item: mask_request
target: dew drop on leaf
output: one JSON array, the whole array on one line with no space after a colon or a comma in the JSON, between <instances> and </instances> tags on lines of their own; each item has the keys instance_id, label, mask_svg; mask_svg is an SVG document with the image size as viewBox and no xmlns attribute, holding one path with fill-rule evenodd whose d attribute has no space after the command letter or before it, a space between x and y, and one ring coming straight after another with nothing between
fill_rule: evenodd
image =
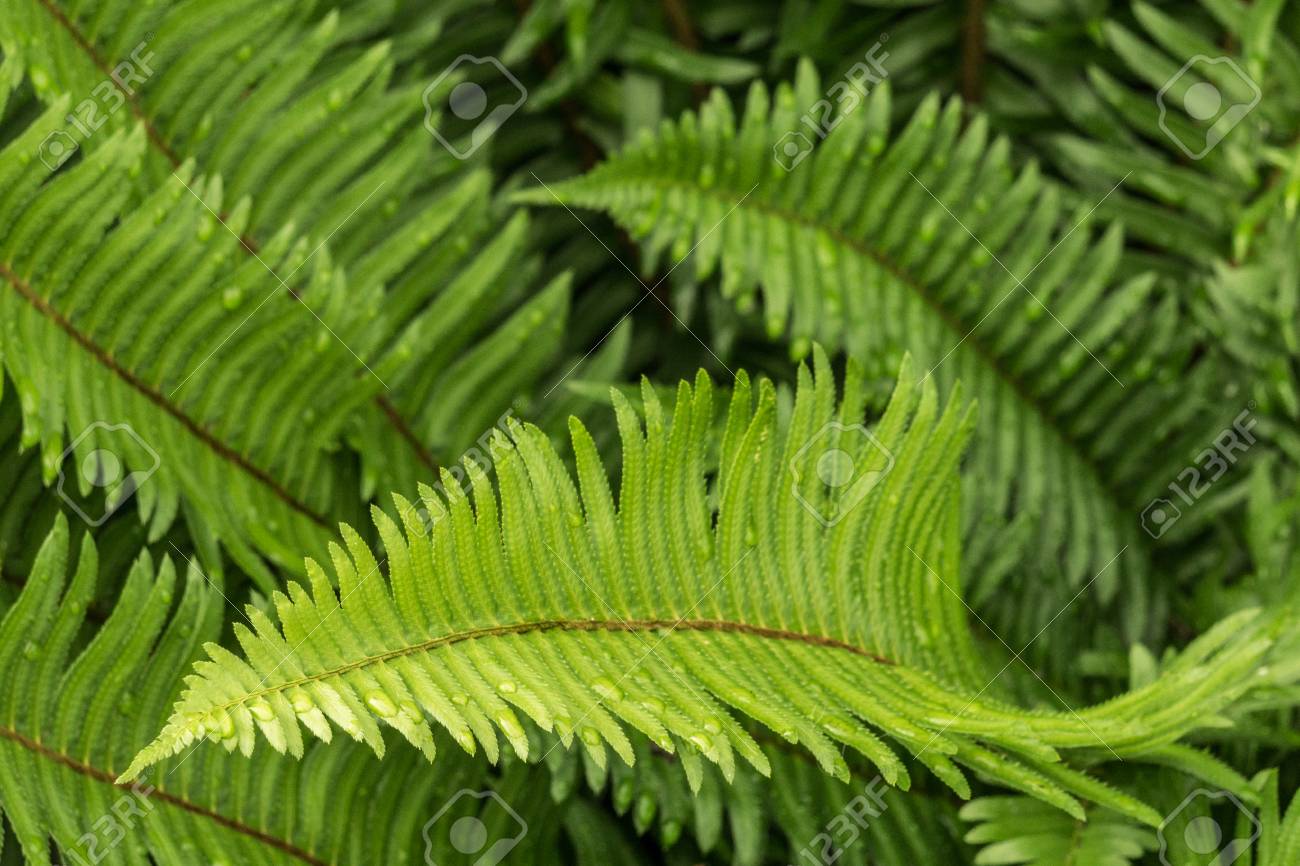
<instances>
[{"instance_id":1,"label":"dew drop on leaf","mask_svg":"<svg viewBox=\"0 0 1300 866\"><path fill-rule=\"evenodd\" d=\"M381 691L372 691L366 695L365 700L366 705L377 715L383 718L390 718L397 714L397 708L392 699L385 693Z\"/></svg>"},{"instance_id":2,"label":"dew drop on leaf","mask_svg":"<svg viewBox=\"0 0 1300 866\"><path fill-rule=\"evenodd\" d=\"M623 699L624 693L613 681L605 677L599 677L592 681L593 688L602 698L612 701L619 701Z\"/></svg>"},{"instance_id":3,"label":"dew drop on leaf","mask_svg":"<svg viewBox=\"0 0 1300 866\"><path fill-rule=\"evenodd\" d=\"M523 737L525 732L514 713L506 709L495 714L494 719L509 738L514 739Z\"/></svg>"},{"instance_id":4,"label":"dew drop on leaf","mask_svg":"<svg viewBox=\"0 0 1300 866\"><path fill-rule=\"evenodd\" d=\"M248 705L248 710L258 721L265 722L271 722L274 718L274 712L268 703L264 700L259 699L252 702Z\"/></svg>"}]
</instances>

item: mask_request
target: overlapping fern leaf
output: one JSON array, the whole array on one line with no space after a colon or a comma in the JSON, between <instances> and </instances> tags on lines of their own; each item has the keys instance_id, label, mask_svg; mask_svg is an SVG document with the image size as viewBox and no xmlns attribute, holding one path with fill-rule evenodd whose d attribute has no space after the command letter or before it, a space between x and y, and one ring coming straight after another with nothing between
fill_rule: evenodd
<instances>
[{"instance_id":1,"label":"overlapping fern leaf","mask_svg":"<svg viewBox=\"0 0 1300 866\"><path fill-rule=\"evenodd\" d=\"M105 446L141 479L137 500L155 538L183 511L211 569L221 568L214 544L222 541L242 568L271 586L265 561L295 569L304 550L323 550L324 528L351 513L358 489L411 488L439 459L453 459L503 412L518 389L541 375L560 344L568 303L568 281L563 275L534 290L535 266L511 275L510 265L526 255L527 220L520 214L503 225L491 216L486 174L474 171L439 186L423 209L355 265L369 282L346 277L327 248L285 228L253 245L252 199L230 200L224 182L185 163L139 198L135 178L152 153L144 126L99 135L97 145L53 172L37 157L46 136L62 127L70 102L62 97L18 132L0 154L6 227L2 261L5 364L24 399L25 445L41 444L46 482L87 487L83 462ZM342 440L365 443L364 478L359 482L338 452ZM516 341L527 345L532 365L514 366ZM455 225L463 229L456 244L438 244ZM117 306L112 317L94 304L107 297ZM4 61L6 74L22 68L11 54Z\"/></svg>"},{"instance_id":2,"label":"overlapping fern leaf","mask_svg":"<svg viewBox=\"0 0 1300 866\"><path fill-rule=\"evenodd\" d=\"M605 764L610 750L629 763L635 756L625 725L680 759L689 777L701 758L714 762L731 779L739 760L767 773L771 765L747 726L757 722L812 754L825 772L847 779L846 747L858 753L894 785L911 783L900 748L965 797L971 792L963 767L1080 816L1080 796L1150 824L1158 819L1149 808L1067 764L1066 754L1141 756L1161 749L1212 717L1252 685L1250 674L1271 645L1268 621L1247 610L1193 643L1156 683L1078 713L1021 710L994 698L964 619L958 565L958 463L973 417L958 397L941 410L933 381L920 385L907 364L888 408L870 436L860 424L867 393L863 373L852 364L839 402L825 355L817 350L815 378L804 369L792 403L780 399L770 382L737 378L727 410L715 479L703 474L714 410L709 379L681 384L670 412L646 386L644 428L624 396L613 393L624 448L618 505L585 428L573 423L576 482L542 433L520 424L493 443L498 492L481 468L469 466L473 501L452 483L445 507L434 490L424 492L425 507L436 516L428 533L411 503L397 497L397 519L377 509L374 517L385 551L379 558L351 528L330 552L337 590L321 564L308 561L309 582L273 597L279 623L251 608L252 629L235 626L245 659L212 644L159 737L139 754L123 779L206 738L251 755L259 735L277 750L301 755L308 734L330 740L336 728L384 753L381 724L396 729L433 759L432 724L447 728L460 747L498 758L498 730L521 757L533 753L524 720ZM826 455L855 469L858 486L822 483Z\"/></svg>"},{"instance_id":3,"label":"overlapping fern leaf","mask_svg":"<svg viewBox=\"0 0 1300 866\"><path fill-rule=\"evenodd\" d=\"M966 841L982 847L972 862L978 866L993 864L1036 866L1069 866L1073 864L1095 864L1099 866L1130 866L1156 847L1155 833L1116 814L1090 813L1086 822L1079 821L1025 797L988 797L974 800L961 808L961 818L975 825L965 837Z\"/></svg>"},{"instance_id":4,"label":"overlapping fern leaf","mask_svg":"<svg viewBox=\"0 0 1300 866\"><path fill-rule=\"evenodd\" d=\"M22 400L25 446L40 444L45 480L88 491L98 473L86 469L107 448L135 478L135 497L155 536L170 526L183 504L192 534L208 544L220 539L241 566L270 585L262 555L291 566L304 548L318 548L331 519L355 487L329 449L356 406L383 387L307 309L287 294L262 261L292 275L310 252L303 241L283 232L261 249L260 261L239 252L240 242L186 187L197 187L217 203L222 200L221 180L194 176L188 167L132 211L123 211L127 180L145 145L142 132L119 133L88 158L51 176L34 157L42 138L59 122L67 100L41 115L0 152L0 194L6 198L0 259L3 362ZM297 275L306 303L342 313L347 300L341 274L320 253ZM257 329L238 329L239 322L263 301ZM246 207L236 206L226 222L242 228ZM196 371L204 376L205 388L186 388ZM103 478L116 483L113 468L105 468Z\"/></svg>"},{"instance_id":5,"label":"overlapping fern leaf","mask_svg":"<svg viewBox=\"0 0 1300 866\"><path fill-rule=\"evenodd\" d=\"M1059 190L1032 166L1016 170L1005 138L990 140L987 123L977 115L963 132L961 102L928 97L901 130L890 130L890 88L878 85L788 172L772 156L783 135L804 130L797 114L822 96L823 87L809 65L803 65L793 87L752 87L741 119L720 91L700 110L643 137L585 177L528 192L526 201L603 208L654 248L671 247L675 257L691 252L699 276L721 271L723 293L750 307L760 298L772 334L786 333L799 354L813 338L846 351L883 376L905 350L918 359L921 377L965 382L980 399L985 420L968 465L968 526L987 539L997 513L1033 515L1036 528L1022 561L1075 587L1095 577L1103 599L1128 586L1124 614L1138 630L1145 623L1141 587L1149 568L1136 517L1153 484L1165 484L1191 441L1208 441L1200 426L1216 416L1205 395L1214 369L1192 362L1178 302L1150 275L1136 274L1123 260L1121 228L1096 225L1087 206L1067 213Z\"/></svg>"},{"instance_id":6,"label":"overlapping fern leaf","mask_svg":"<svg viewBox=\"0 0 1300 866\"><path fill-rule=\"evenodd\" d=\"M146 193L178 171L222 179L223 196L191 184L190 192L237 231L240 251L286 281L282 289L308 306L384 385L353 413L347 439L359 443L367 490L410 489L438 463L452 461L507 408L515 394L541 377L560 346L569 295L565 279L538 279L523 217L508 219L490 205L490 176L430 147L422 97L423 83L397 82L391 44L381 41L359 54L352 40L382 23L391 10L359 3L337 11L315 3L201 2L146 8L131 4L63 5L55 0L22 0L0 26L0 46L31 75L37 95L47 103L94 93L101 102L91 124L104 124L87 137L66 122L56 127L83 159L111 141L113 129L140 129L147 144L139 168ZM370 320L364 329L348 327L298 292L288 267L261 254L262 247L287 230L347 272L352 306ZM435 34L456 4L446 4L425 14L421 31ZM269 291L252 296L245 290L238 319L244 320ZM502 347L526 344L531 365ZM108 75L118 61L127 62L135 75ZM215 43L203 42L212 31L223 34Z\"/></svg>"},{"instance_id":7,"label":"overlapping fern leaf","mask_svg":"<svg viewBox=\"0 0 1300 866\"><path fill-rule=\"evenodd\" d=\"M554 802L545 792L545 776L518 762L490 775L482 763L453 755L440 762L439 774L430 774L418 760L377 762L363 746L316 744L302 761L265 752L233 768L223 755L193 753L162 764L145 781L117 785L113 779L164 716L180 685L178 673L196 657L203 642L218 638L227 604L195 567L180 578L169 558L155 566L145 554L131 567L116 606L101 627L89 630L84 622L102 566L90 538L70 546L67 521L59 517L33 565L26 586L0 619L4 719L0 720L0 804L27 863L192 864L200 861L251 864L360 864L376 862L421 862L428 844L433 855L451 853L446 839L424 830L427 822L459 788L492 786L519 806L531 828L519 852L540 862L565 862L566 852L620 843L621 830L595 822L569 833L562 819L582 801ZM51 861L51 839L62 856Z\"/></svg>"}]
</instances>

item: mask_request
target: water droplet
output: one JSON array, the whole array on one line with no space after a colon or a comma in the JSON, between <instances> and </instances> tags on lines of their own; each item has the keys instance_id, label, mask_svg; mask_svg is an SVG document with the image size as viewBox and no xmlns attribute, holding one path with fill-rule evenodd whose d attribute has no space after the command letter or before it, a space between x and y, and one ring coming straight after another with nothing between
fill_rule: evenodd
<instances>
[{"instance_id":1,"label":"water droplet","mask_svg":"<svg viewBox=\"0 0 1300 866\"><path fill-rule=\"evenodd\" d=\"M383 718L389 718L397 714L397 708L393 701L386 693L379 691L374 691L367 694L365 700L367 706L377 715Z\"/></svg>"},{"instance_id":2,"label":"water droplet","mask_svg":"<svg viewBox=\"0 0 1300 866\"><path fill-rule=\"evenodd\" d=\"M497 684L497 690L504 694L513 694L517 692L517 686L514 682L507 680L503 680Z\"/></svg>"},{"instance_id":3,"label":"water droplet","mask_svg":"<svg viewBox=\"0 0 1300 866\"><path fill-rule=\"evenodd\" d=\"M831 719L823 723L823 728L832 736L838 739L842 739L852 735L853 729L839 720Z\"/></svg>"},{"instance_id":4,"label":"water droplet","mask_svg":"<svg viewBox=\"0 0 1300 866\"><path fill-rule=\"evenodd\" d=\"M620 814L625 813L630 805L635 794L635 786L631 777L624 777L616 786L613 793L613 798L615 809Z\"/></svg>"},{"instance_id":5,"label":"water droplet","mask_svg":"<svg viewBox=\"0 0 1300 866\"><path fill-rule=\"evenodd\" d=\"M707 731L713 734L717 734L722 731L722 727L719 721L715 718L710 718L705 721L704 726Z\"/></svg>"},{"instance_id":6,"label":"water droplet","mask_svg":"<svg viewBox=\"0 0 1300 866\"><path fill-rule=\"evenodd\" d=\"M641 832L648 828L654 817L656 810L656 803L653 797L647 793L642 793L637 799L634 816L634 823Z\"/></svg>"},{"instance_id":7,"label":"water droplet","mask_svg":"<svg viewBox=\"0 0 1300 866\"><path fill-rule=\"evenodd\" d=\"M453 703L459 706L465 706L468 702L468 696L464 693L459 692L452 695L451 699Z\"/></svg>"},{"instance_id":8,"label":"water droplet","mask_svg":"<svg viewBox=\"0 0 1300 866\"><path fill-rule=\"evenodd\" d=\"M713 743L711 738L707 735L703 733L695 733L689 736L688 740L702 752L708 754L712 752L713 748Z\"/></svg>"},{"instance_id":9,"label":"water droplet","mask_svg":"<svg viewBox=\"0 0 1300 866\"><path fill-rule=\"evenodd\" d=\"M315 704L305 691L300 690L293 693L290 698L291 706L295 713L300 714L306 714L315 708Z\"/></svg>"},{"instance_id":10,"label":"water droplet","mask_svg":"<svg viewBox=\"0 0 1300 866\"><path fill-rule=\"evenodd\" d=\"M22 652L24 658L29 661L35 660L39 655L40 651L38 645L31 641L27 641L24 646Z\"/></svg>"},{"instance_id":11,"label":"water droplet","mask_svg":"<svg viewBox=\"0 0 1300 866\"><path fill-rule=\"evenodd\" d=\"M592 747L599 746L602 742L602 738L599 732L596 728L589 726L584 726L581 730L580 735L583 742Z\"/></svg>"},{"instance_id":12,"label":"water droplet","mask_svg":"<svg viewBox=\"0 0 1300 866\"><path fill-rule=\"evenodd\" d=\"M595 691L604 699L614 701L620 701L624 698L624 693L614 682L604 677L600 677L593 680L592 685Z\"/></svg>"},{"instance_id":13,"label":"water droplet","mask_svg":"<svg viewBox=\"0 0 1300 866\"><path fill-rule=\"evenodd\" d=\"M253 716L259 721L264 722L271 722L274 718L274 713L271 707L265 700L257 699L252 702L248 705L248 709Z\"/></svg>"},{"instance_id":14,"label":"water droplet","mask_svg":"<svg viewBox=\"0 0 1300 866\"><path fill-rule=\"evenodd\" d=\"M708 561L712 554L712 546L711 541L707 538L703 538L694 546L694 554L698 563L702 564Z\"/></svg>"},{"instance_id":15,"label":"water droplet","mask_svg":"<svg viewBox=\"0 0 1300 866\"><path fill-rule=\"evenodd\" d=\"M468 730L459 730L453 733L453 736L458 745L470 755L476 754L477 745L476 741L472 735Z\"/></svg>"},{"instance_id":16,"label":"water droplet","mask_svg":"<svg viewBox=\"0 0 1300 866\"><path fill-rule=\"evenodd\" d=\"M226 310L232 310L239 306L242 300L242 289L236 286L232 286L224 290L222 294L222 303Z\"/></svg>"},{"instance_id":17,"label":"water droplet","mask_svg":"<svg viewBox=\"0 0 1300 866\"><path fill-rule=\"evenodd\" d=\"M523 737L525 732L514 714L507 709L496 714L494 718L501 728L509 738L514 739Z\"/></svg>"}]
</instances>

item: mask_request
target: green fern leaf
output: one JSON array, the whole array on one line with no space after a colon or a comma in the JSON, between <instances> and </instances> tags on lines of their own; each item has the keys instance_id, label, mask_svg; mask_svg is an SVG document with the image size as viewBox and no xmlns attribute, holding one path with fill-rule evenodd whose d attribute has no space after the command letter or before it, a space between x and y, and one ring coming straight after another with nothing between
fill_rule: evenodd
<instances>
[{"instance_id":1,"label":"green fern leaf","mask_svg":"<svg viewBox=\"0 0 1300 866\"><path fill-rule=\"evenodd\" d=\"M797 356L814 340L845 349L877 377L890 375L904 350L918 359L922 377L970 385L987 418L969 457L966 534L988 538L996 527L993 514L1032 515L1037 528L1020 562L1074 589L1095 578L1094 590L1104 602L1125 587L1124 615L1133 634L1145 627L1149 543L1138 527L1140 507L1180 469L1188 443L1210 441L1206 420L1221 416L1196 395L1214 376L1210 365L1193 365L1174 378L1190 352L1174 297L1123 261L1121 228L1095 225L1089 205L1067 213L1059 187L1041 177L1035 165L1016 171L1005 138L992 139L986 120L977 114L963 132L961 102L927 98L902 129L892 131L889 83L874 88L856 109L835 116L830 133L788 171L773 156L773 146L794 133L813 135L799 124L800 107L816 104L824 88L809 64L803 64L792 86L750 88L742 119L719 90L703 108L642 137L586 176L515 195L518 201L602 208L655 250L671 248L675 259L690 253L699 279L721 270L722 291L747 310L761 301L770 334L787 334ZM1162 427L1151 435L1150 418L1159 416Z\"/></svg>"},{"instance_id":2,"label":"green fern leaf","mask_svg":"<svg viewBox=\"0 0 1300 866\"><path fill-rule=\"evenodd\" d=\"M376 862L421 862L428 850L445 860L454 854L444 834L425 833L431 818L463 788L490 788L520 808L529 827L517 855L541 863L563 862L554 852L563 844L585 858L622 838L617 828L576 823L569 811L591 809L579 796L552 803L545 793L545 775L517 761L497 772L465 756L444 756L438 774L430 774L403 743L394 747L408 759L378 763L362 746L314 744L302 761L266 752L232 767L225 756L192 753L158 766L146 781L116 785L114 778L162 718L181 685L178 674L196 658L203 642L219 637L226 603L194 566L180 579L168 558L155 567L144 554L131 566L116 606L101 626L83 642L84 620L104 564L90 538L70 546L68 522L60 516L32 565L23 591L0 618L0 693L0 806L27 863L50 866L52 838L64 863L93 862L179 866L201 862L356 866Z\"/></svg>"},{"instance_id":3,"label":"green fern leaf","mask_svg":"<svg viewBox=\"0 0 1300 866\"><path fill-rule=\"evenodd\" d=\"M976 824L965 837L967 842L983 846L973 860L976 866L1025 864L1029 866L1131 866L1157 847L1154 832L1108 812L1090 813L1086 822L1073 819L1025 797L985 797L965 804L960 813L962 819Z\"/></svg>"},{"instance_id":4,"label":"green fern leaf","mask_svg":"<svg viewBox=\"0 0 1300 866\"><path fill-rule=\"evenodd\" d=\"M386 552L380 560L351 528L330 552L338 590L318 563L308 561L310 589L295 584L274 599L280 625L251 608L252 629L235 626L246 660L213 644L160 736L137 756L124 779L204 738L252 755L259 732L277 751L302 752L300 725L328 740L335 726L383 755L382 722L434 757L431 718L464 748L498 758L498 729L521 757L532 753L522 715L567 747L577 742L601 766L611 750L628 763L635 759L626 724L667 752L708 758L732 778L738 757L766 774L770 762L733 710L802 745L832 776L847 778L843 746L858 752L892 783L908 785L908 772L881 730L964 797L971 791L961 765L1080 816L1077 794L1122 806L1137 819L1152 822L1152 812L1061 763L1061 750L1110 749L1135 756L1173 740L1250 687L1249 672L1271 644L1248 613L1205 636L1167 675L1143 689L1078 714L1025 712L984 697L988 681L965 625L957 575L957 463L972 420L958 398L941 412L933 382L917 387L909 364L874 434L856 426L866 396L860 371L851 368L838 408L827 359L818 350L815 379L804 369L793 404L780 411L774 387L739 376L731 398L715 481L706 484L702 463L712 420L712 387L706 376L681 386L670 414L647 384L644 427L618 391L613 396L625 452L617 507L585 427L573 422L576 483L541 431L517 424L492 447L500 496L479 466L468 465L474 504L448 476L449 503L426 489L423 503L436 518L428 536L409 502L397 497L398 521L378 510L374 516ZM814 473L826 454L852 461L860 486L827 486Z\"/></svg>"}]
</instances>

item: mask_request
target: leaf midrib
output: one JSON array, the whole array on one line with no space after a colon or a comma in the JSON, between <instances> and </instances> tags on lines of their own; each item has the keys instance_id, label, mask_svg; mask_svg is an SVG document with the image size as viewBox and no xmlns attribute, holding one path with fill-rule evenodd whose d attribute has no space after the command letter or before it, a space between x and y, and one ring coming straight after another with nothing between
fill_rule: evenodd
<instances>
[{"instance_id":1,"label":"leaf midrib","mask_svg":"<svg viewBox=\"0 0 1300 866\"><path fill-rule=\"evenodd\" d=\"M132 114L144 125L147 141L168 159L174 169L179 168L182 161L157 128L140 103L137 93L124 87L113 73L94 46L53 0L39 0L40 5L67 31L77 45L125 98ZM410 424L391 401L383 394L376 394L373 399L385 419L414 452L421 463L436 474L437 463L415 434ZM239 247L248 255L255 256L260 244L253 235L239 235ZM296 300L300 300L299 293L290 288L289 293ZM224 223L225 215L217 217Z\"/></svg>"},{"instance_id":2,"label":"leaf midrib","mask_svg":"<svg viewBox=\"0 0 1300 866\"><path fill-rule=\"evenodd\" d=\"M156 787L147 797L164 802L174 807L210 820L237 833L254 839L313 866L328 866L327 862L285 840L262 831L184 798ZM135 791L135 783L117 783L115 774L78 760L65 753L49 747L8 726L0 726L0 738L7 739L30 751L82 775L121 790Z\"/></svg>"},{"instance_id":3,"label":"leaf midrib","mask_svg":"<svg viewBox=\"0 0 1300 866\"><path fill-rule=\"evenodd\" d=\"M221 458L238 467L264 485L278 498L292 508L326 529L331 528L331 524L325 517L292 494L267 472L254 464L218 438L161 393L117 362L110 353L81 331L4 263L0 261L0 274L27 303L62 330L103 366L174 419Z\"/></svg>"},{"instance_id":4,"label":"leaf midrib","mask_svg":"<svg viewBox=\"0 0 1300 866\"><path fill-rule=\"evenodd\" d=\"M362 658L352 662L269 687L250 691L239 698L210 708L208 712L216 712L234 707L262 696L279 693L288 689L336 677L357 669L471 640L553 631L608 632L648 632L666 629L669 634L675 631L692 632L737 633L837 649L892 667L896 662L859 646L832 637L727 620L683 619L631 619L605 620L583 619L548 619L468 629Z\"/></svg>"},{"instance_id":5,"label":"leaf midrib","mask_svg":"<svg viewBox=\"0 0 1300 866\"><path fill-rule=\"evenodd\" d=\"M1083 449L1082 444L1063 427L1058 420L1043 408L1033 393L1021 379L1002 365L998 359L974 334L977 327L964 331L965 323L954 317L947 308L932 297L925 284L885 254L853 238L839 229L816 222L796 212L773 205L760 199L749 198L735 190L724 187L706 188L683 181L666 179L653 175L636 175L638 181L669 190L685 191L712 198L725 205L751 209L811 231L824 233L836 243L875 262L903 283L960 339L959 346L968 345L1029 410L1035 414L1040 420L1090 472L1098 486L1107 493L1111 506L1119 509L1125 501L1118 490L1109 485L1101 466Z\"/></svg>"}]
</instances>

